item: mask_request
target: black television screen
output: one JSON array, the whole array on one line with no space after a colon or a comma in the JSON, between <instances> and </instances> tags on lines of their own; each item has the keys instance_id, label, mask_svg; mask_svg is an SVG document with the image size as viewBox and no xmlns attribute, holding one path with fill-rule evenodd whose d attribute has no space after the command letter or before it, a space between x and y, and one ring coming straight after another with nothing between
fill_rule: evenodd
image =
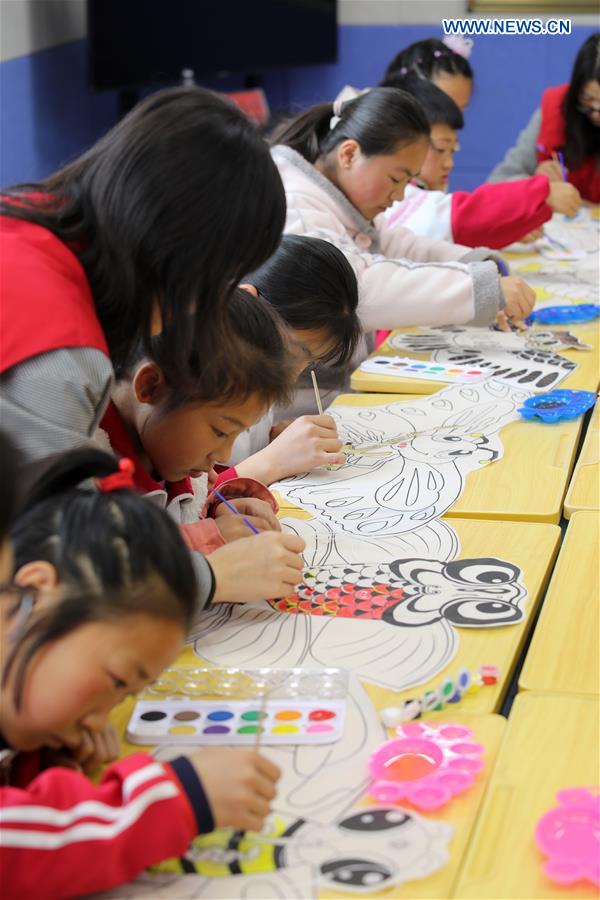
<instances>
[{"instance_id":1,"label":"black television screen","mask_svg":"<svg viewBox=\"0 0 600 900\"><path fill-rule=\"evenodd\" d=\"M149 84L168 84L180 82L183 69L191 69L197 77L208 77L231 72L255 73L265 69L336 61L337 39L336 0L88 0L88 33L90 48L90 73L92 86L98 90L134 88Z\"/></svg>"}]
</instances>

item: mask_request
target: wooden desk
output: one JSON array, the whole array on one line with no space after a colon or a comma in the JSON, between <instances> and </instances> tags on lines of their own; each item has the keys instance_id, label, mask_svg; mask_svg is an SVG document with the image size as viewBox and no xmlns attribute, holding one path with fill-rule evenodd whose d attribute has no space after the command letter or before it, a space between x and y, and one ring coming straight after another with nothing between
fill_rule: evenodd
<instances>
[{"instance_id":1,"label":"wooden desk","mask_svg":"<svg viewBox=\"0 0 600 900\"><path fill-rule=\"evenodd\" d=\"M530 628L533 617L550 576L559 546L560 530L555 526L536 523L523 523L458 519L448 518L447 522L455 530L460 542L459 558L496 557L515 563L522 569L524 582L528 591L525 620L520 625L485 628L456 628L460 641L458 652L452 661L433 679L408 691L396 692L362 682L375 707L396 706L402 701L420 696L427 690L437 688L447 677L455 677L462 667L474 672L483 664L498 665L501 675L497 684L480 689L478 693L466 695L455 709L470 714L488 714L499 710ZM453 708L450 704L443 712L427 714L432 719L453 717ZM310 518L304 511L288 508L282 510L282 515Z\"/></svg>"},{"instance_id":2,"label":"wooden desk","mask_svg":"<svg viewBox=\"0 0 600 900\"><path fill-rule=\"evenodd\" d=\"M592 346L593 350L583 351L572 350L561 351L561 355L578 364L578 368L558 385L559 389L589 390L597 391L600 380L600 330L597 321L578 325L571 324L563 327L579 337L581 341ZM447 383L424 379L392 378L364 372L358 369L352 374L350 385L353 390L364 392L375 392L401 394L431 394L445 387ZM420 360L428 360L432 358L432 352L419 353L407 350L392 348L387 340L370 355L384 355L408 357ZM405 334L419 332L420 328L407 328L392 332ZM556 328L560 326L543 326L543 331L552 327Z\"/></svg>"},{"instance_id":3,"label":"wooden desk","mask_svg":"<svg viewBox=\"0 0 600 900\"><path fill-rule=\"evenodd\" d=\"M473 728L475 739L485 746L485 765L474 786L468 791L452 800L448 806L429 814L419 813L436 821L441 819L455 827L455 833L450 844L450 859L447 865L429 877L410 882L377 896L415 900L419 898L434 898L451 897L452 886L455 882L476 821L486 788L492 776L496 759L507 724L505 719L497 715L473 716L458 712L451 715L452 721ZM130 698L122 703L113 713L112 720L121 735L125 733L126 726L134 704L134 699ZM178 661L178 665L197 665L198 659L188 647ZM129 744L123 739L122 748L123 755L144 749ZM319 897L340 900L340 892L322 891ZM152 887L146 885L144 896L149 898L153 896Z\"/></svg>"},{"instance_id":4,"label":"wooden desk","mask_svg":"<svg viewBox=\"0 0 600 900\"><path fill-rule=\"evenodd\" d=\"M534 840L534 829L539 818L555 805L555 792L568 787L597 785L600 780L598 760L599 730L599 707L597 698L527 692L517 697L510 715L505 736L483 806L452 897L503 900L552 900L556 898L598 898L598 889L586 881L570 887L556 885L542 872L543 856Z\"/></svg>"},{"instance_id":5,"label":"wooden desk","mask_svg":"<svg viewBox=\"0 0 600 900\"><path fill-rule=\"evenodd\" d=\"M600 696L600 514L582 511L573 514L560 553L519 681L519 689Z\"/></svg>"},{"instance_id":6,"label":"wooden desk","mask_svg":"<svg viewBox=\"0 0 600 900\"><path fill-rule=\"evenodd\" d=\"M467 475L463 493L447 513L453 517L489 519L508 519L522 521L556 523L560 521L564 495L575 456L583 418L553 425L520 419L505 426L500 433L505 452L501 459ZM356 405L373 406L419 398L384 394L348 394L338 396L333 405ZM281 500L282 507L290 507L290 501Z\"/></svg>"},{"instance_id":7,"label":"wooden desk","mask_svg":"<svg viewBox=\"0 0 600 900\"><path fill-rule=\"evenodd\" d=\"M600 510L600 403L597 402L588 425L587 432L568 487L564 505L564 514L567 519L578 510Z\"/></svg>"}]
</instances>

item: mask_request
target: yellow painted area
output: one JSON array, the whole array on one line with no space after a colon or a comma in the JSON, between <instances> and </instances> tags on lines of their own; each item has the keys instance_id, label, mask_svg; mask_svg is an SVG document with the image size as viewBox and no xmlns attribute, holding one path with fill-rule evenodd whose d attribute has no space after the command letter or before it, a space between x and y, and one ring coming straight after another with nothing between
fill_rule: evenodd
<instances>
[{"instance_id":1,"label":"yellow painted area","mask_svg":"<svg viewBox=\"0 0 600 900\"><path fill-rule=\"evenodd\" d=\"M173 725L169 730L169 734L176 736L187 735L191 735L195 734L197 729L193 726L189 725Z\"/></svg>"},{"instance_id":2,"label":"yellow painted area","mask_svg":"<svg viewBox=\"0 0 600 900\"><path fill-rule=\"evenodd\" d=\"M272 734L296 734L300 731L300 727L296 725L286 724L280 724L272 727Z\"/></svg>"}]
</instances>

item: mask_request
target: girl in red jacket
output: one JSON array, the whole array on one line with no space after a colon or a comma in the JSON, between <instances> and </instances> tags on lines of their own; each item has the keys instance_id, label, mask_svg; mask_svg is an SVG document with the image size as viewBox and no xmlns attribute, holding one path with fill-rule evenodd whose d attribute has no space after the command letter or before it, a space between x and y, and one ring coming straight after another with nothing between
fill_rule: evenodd
<instances>
[{"instance_id":1,"label":"girl in red jacket","mask_svg":"<svg viewBox=\"0 0 600 900\"><path fill-rule=\"evenodd\" d=\"M1 815L0 869L4 896L15 898L72 897L112 887L131 879L148 865L184 853L193 836L222 825L259 831L269 810L279 772L276 766L252 751L213 749L199 751L165 764L142 752L110 765L97 786L82 771L110 755L111 740L107 725L111 708L155 678L177 656L193 613L196 585L191 560L170 517L128 489L132 484L130 464L94 449L74 451L54 462L35 488L12 531L15 566L14 587L3 590L0 606L3 660L0 713ZM78 485L92 477L98 478L98 491L85 490Z\"/></svg>"},{"instance_id":2,"label":"girl in red jacket","mask_svg":"<svg viewBox=\"0 0 600 900\"><path fill-rule=\"evenodd\" d=\"M516 145L508 151L503 161L493 171L487 181L494 182L526 177L535 173L543 173L553 181L567 180L579 190L584 200L592 204L600 204L600 32L596 32L585 41L577 55L569 83L549 88L543 93L540 105L519 137ZM559 154L564 157L561 165Z\"/></svg>"}]
</instances>

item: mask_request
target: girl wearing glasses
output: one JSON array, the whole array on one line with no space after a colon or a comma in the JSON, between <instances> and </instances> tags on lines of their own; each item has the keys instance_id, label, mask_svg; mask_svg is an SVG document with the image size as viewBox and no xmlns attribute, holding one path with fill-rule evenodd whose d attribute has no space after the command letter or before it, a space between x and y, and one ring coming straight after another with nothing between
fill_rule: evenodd
<instances>
[{"instance_id":1,"label":"girl wearing glasses","mask_svg":"<svg viewBox=\"0 0 600 900\"><path fill-rule=\"evenodd\" d=\"M487 181L496 182L528 177L533 174L545 174L553 181L567 180L578 189L584 201L594 204L600 203L600 32L596 32L587 39L578 53L569 83L549 88L543 93L541 103L520 135L515 146L508 151L503 161L493 171Z\"/></svg>"}]
</instances>

